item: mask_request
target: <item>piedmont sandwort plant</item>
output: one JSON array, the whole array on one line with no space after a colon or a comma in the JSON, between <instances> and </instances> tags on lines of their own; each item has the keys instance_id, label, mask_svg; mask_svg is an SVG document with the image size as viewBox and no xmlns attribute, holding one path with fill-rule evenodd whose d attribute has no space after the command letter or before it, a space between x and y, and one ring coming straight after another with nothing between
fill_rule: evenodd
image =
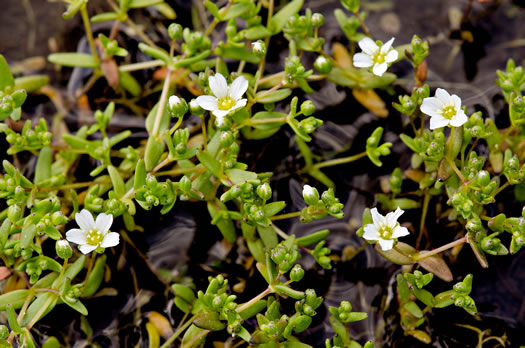
<instances>
[{"instance_id":1,"label":"piedmont sandwort plant","mask_svg":"<svg viewBox=\"0 0 525 348\"><path fill-rule=\"evenodd\" d=\"M504 122L495 121L444 86L426 85L431 44L414 33L410 43L391 37L381 42L367 25L367 14L359 0L334 1L333 17L339 26L339 42L332 44L322 36L326 13L313 12L304 1L251 0L193 1L197 13L211 19L183 27L175 16L180 10L165 0L107 0L108 11L89 16L90 0L66 0L63 20L81 19L87 44L85 51L51 53L47 58L50 64L85 72L81 87L66 96L51 92L48 75L17 76L11 64L0 54L0 133L5 145L0 180L0 319L0 347L128 346L139 347L306 347L349 348L387 346L384 336L411 338L399 347L440 341L436 324L439 314L476 336L477 347L520 346L504 333L482 329L483 308L475 301L476 273L498 258L513 258L525 244L525 127L525 69L512 59L496 75L506 110ZM402 126L383 138L384 128L359 129L362 152L344 150L328 154L315 145L320 129L328 125L310 95L326 84L351 93L370 112L385 118L386 100L393 100L388 122L395 117ZM180 209L195 209L206 228L196 230L194 245L213 239L226 250L220 263L189 259L179 269L161 269L149 261L143 235L153 233L161 215L168 219ZM133 322L111 330L138 326L133 337L101 343L92 327L94 322L108 323L115 314L108 310L103 321L90 315L98 300L118 295L121 290L112 278L129 269L137 298L151 278L163 287L154 297L171 305L145 313L135 304ZM326 286L318 280L349 263L356 278L365 273L356 270L365 251L375 254L392 268L391 283L380 282L385 298L361 305L342 297L335 306L325 303ZM345 204L348 193L332 175L335 169L352 178L355 166L383 167L395 145L411 158L381 178L381 189L369 193L368 207L360 210L358 226L351 225ZM332 251L331 222L341 220L358 245ZM56 107L56 114L32 118L24 111L32 97L46 95ZM285 170L257 171L257 162L289 154L295 158ZM412 68L411 92L395 87L399 80L394 67L404 62ZM134 15L148 7L161 17L153 31L135 22ZM389 313L381 332L360 332L374 312ZM295 177L302 185L298 204L279 182L283 175ZM135 131L132 126L114 127L122 110L139 116L143 131ZM64 122L66 113L77 106L89 115L74 124ZM291 232L294 222L322 227L298 237ZM279 154L251 150L281 137ZM478 262L467 269L456 267L459 253L473 255ZM66 316L71 327L53 327L54 314ZM233 272L223 263L234 263L240 273ZM167 245L174 253L181 245ZM138 262L145 271L135 272Z\"/></svg>"}]
</instances>

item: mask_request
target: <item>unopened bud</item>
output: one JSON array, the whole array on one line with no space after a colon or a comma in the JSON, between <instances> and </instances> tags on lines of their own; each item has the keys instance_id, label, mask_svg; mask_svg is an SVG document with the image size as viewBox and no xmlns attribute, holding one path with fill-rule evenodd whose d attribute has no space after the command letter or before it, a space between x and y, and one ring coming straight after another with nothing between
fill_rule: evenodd
<instances>
[{"instance_id":1,"label":"unopened bud","mask_svg":"<svg viewBox=\"0 0 525 348\"><path fill-rule=\"evenodd\" d=\"M68 259L72 257L73 252L71 247L68 241L64 240L58 240L56 243L56 252L59 257L63 259Z\"/></svg>"},{"instance_id":2,"label":"unopened bud","mask_svg":"<svg viewBox=\"0 0 525 348\"><path fill-rule=\"evenodd\" d=\"M304 185L303 192L303 197L305 201L308 205L316 205L319 201L319 194L316 188L312 187L309 185Z\"/></svg>"},{"instance_id":3,"label":"unopened bud","mask_svg":"<svg viewBox=\"0 0 525 348\"><path fill-rule=\"evenodd\" d=\"M168 104L169 104L169 106L168 110L171 117L175 117L179 118L184 116L184 115L188 110L188 106L186 102L183 98L179 98L178 96L172 95L174 96L170 96Z\"/></svg>"}]
</instances>

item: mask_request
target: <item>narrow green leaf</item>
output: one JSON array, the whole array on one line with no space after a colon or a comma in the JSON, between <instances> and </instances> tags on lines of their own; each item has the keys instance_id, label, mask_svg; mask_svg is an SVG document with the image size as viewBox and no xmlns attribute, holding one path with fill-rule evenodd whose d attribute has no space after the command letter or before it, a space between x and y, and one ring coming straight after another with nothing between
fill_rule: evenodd
<instances>
[{"instance_id":1,"label":"narrow green leaf","mask_svg":"<svg viewBox=\"0 0 525 348\"><path fill-rule=\"evenodd\" d=\"M197 157L202 164L212 173L215 177L220 178L222 177L221 165L220 162L210 155L208 152L204 151L198 151L197 153Z\"/></svg>"},{"instance_id":2,"label":"narrow green leaf","mask_svg":"<svg viewBox=\"0 0 525 348\"><path fill-rule=\"evenodd\" d=\"M163 141L157 140L154 136L150 136L147 142L145 152L145 158L144 156L146 170L149 171L153 170L158 163L165 149L165 145Z\"/></svg>"},{"instance_id":3,"label":"narrow green leaf","mask_svg":"<svg viewBox=\"0 0 525 348\"><path fill-rule=\"evenodd\" d=\"M282 30L288 21L288 19L298 13L301 9L303 5L304 1L302 0L293 0L286 5L282 8L273 16L268 28L273 34L276 34Z\"/></svg>"},{"instance_id":4,"label":"narrow green leaf","mask_svg":"<svg viewBox=\"0 0 525 348\"><path fill-rule=\"evenodd\" d=\"M47 147L43 147L40 151L37 161L34 180L35 184L38 185L42 182L46 180L51 178L51 172L52 152L51 148Z\"/></svg>"},{"instance_id":5,"label":"narrow green leaf","mask_svg":"<svg viewBox=\"0 0 525 348\"><path fill-rule=\"evenodd\" d=\"M294 299L299 300L304 298L305 297L305 293L304 292L292 289L287 286L283 285L273 285L272 287L278 294L288 296Z\"/></svg>"},{"instance_id":6,"label":"narrow green leaf","mask_svg":"<svg viewBox=\"0 0 525 348\"><path fill-rule=\"evenodd\" d=\"M120 198L126 193L125 185L123 180L119 172L114 166L110 165L109 165L107 169L111 178L113 188L117 197Z\"/></svg>"},{"instance_id":7,"label":"narrow green leaf","mask_svg":"<svg viewBox=\"0 0 525 348\"><path fill-rule=\"evenodd\" d=\"M36 300L34 300L28 308L23 318L20 325L25 326L30 323L33 319L39 320L43 317L53 309L57 303L59 297L56 293L46 292L38 296Z\"/></svg>"},{"instance_id":8,"label":"narrow green leaf","mask_svg":"<svg viewBox=\"0 0 525 348\"><path fill-rule=\"evenodd\" d=\"M276 247L278 243L278 239L277 234L273 226L266 227L258 226L257 225L257 230L260 237L265 247L268 249Z\"/></svg>"},{"instance_id":9,"label":"narrow green leaf","mask_svg":"<svg viewBox=\"0 0 525 348\"><path fill-rule=\"evenodd\" d=\"M232 221L230 217L225 214L223 214L215 224L222 234L223 236L228 242L233 243L235 242L236 236L235 228ZM215 202L208 202L207 206L212 220L218 217L221 211L227 210L227 208L223 203L216 199Z\"/></svg>"},{"instance_id":10,"label":"narrow green leaf","mask_svg":"<svg viewBox=\"0 0 525 348\"><path fill-rule=\"evenodd\" d=\"M114 12L104 12L106 13L102 13L92 16L90 19L92 23L97 23L107 21L112 21L118 19L120 15L118 13Z\"/></svg>"},{"instance_id":11,"label":"narrow green leaf","mask_svg":"<svg viewBox=\"0 0 525 348\"><path fill-rule=\"evenodd\" d=\"M323 230L319 231L306 236L301 237L296 239L296 241L297 245L306 247L317 243L323 240L329 236L330 232L327 228Z\"/></svg>"},{"instance_id":12,"label":"narrow green leaf","mask_svg":"<svg viewBox=\"0 0 525 348\"><path fill-rule=\"evenodd\" d=\"M275 202L269 203L264 206L263 209L266 217L271 217L275 215L285 208L286 204L286 202L282 201L277 201Z\"/></svg>"},{"instance_id":13,"label":"narrow green leaf","mask_svg":"<svg viewBox=\"0 0 525 348\"><path fill-rule=\"evenodd\" d=\"M83 292L81 297L88 297L93 295L99 288L103 280L106 262L106 255L102 255L97 259L93 268L89 276Z\"/></svg>"},{"instance_id":14,"label":"narrow green leaf","mask_svg":"<svg viewBox=\"0 0 525 348\"><path fill-rule=\"evenodd\" d=\"M9 87L14 86L15 83L6 60L5 60L4 56L0 54L0 91L6 89L6 87Z\"/></svg>"},{"instance_id":15,"label":"narrow green leaf","mask_svg":"<svg viewBox=\"0 0 525 348\"><path fill-rule=\"evenodd\" d=\"M72 67L96 68L96 64L94 59L92 55L85 53L67 52L69 53L54 53L49 55L48 59L51 63L63 66Z\"/></svg>"},{"instance_id":16,"label":"narrow green leaf","mask_svg":"<svg viewBox=\"0 0 525 348\"><path fill-rule=\"evenodd\" d=\"M15 290L0 295L0 311L6 311L7 305L11 304L13 309L18 309L22 307L27 297L30 296L29 291L30 290L25 289Z\"/></svg>"},{"instance_id":17,"label":"narrow green leaf","mask_svg":"<svg viewBox=\"0 0 525 348\"><path fill-rule=\"evenodd\" d=\"M142 90L141 86L140 85L134 77L128 72L123 71L119 71L119 80L120 86L130 93L132 95L135 97L139 96Z\"/></svg>"},{"instance_id":18,"label":"narrow green leaf","mask_svg":"<svg viewBox=\"0 0 525 348\"><path fill-rule=\"evenodd\" d=\"M73 0L62 15L63 19L71 19L87 2L87 0Z\"/></svg>"},{"instance_id":19,"label":"narrow green leaf","mask_svg":"<svg viewBox=\"0 0 525 348\"><path fill-rule=\"evenodd\" d=\"M151 57L161 60L167 65L171 64L171 59L169 55L166 51L163 50L158 48L154 48L146 44L141 42L138 47L143 52Z\"/></svg>"},{"instance_id":20,"label":"narrow green leaf","mask_svg":"<svg viewBox=\"0 0 525 348\"><path fill-rule=\"evenodd\" d=\"M255 98L258 103L274 103L282 100L286 98L291 95L292 91L290 88L282 88L277 90L270 93L269 94L267 90L258 91L255 97Z\"/></svg>"},{"instance_id":21,"label":"narrow green leaf","mask_svg":"<svg viewBox=\"0 0 525 348\"><path fill-rule=\"evenodd\" d=\"M8 304L6 307L7 313L8 322L11 329L13 331L18 334L22 334L22 330L19 325L17 319L17 315L12 305Z\"/></svg>"},{"instance_id":22,"label":"narrow green leaf","mask_svg":"<svg viewBox=\"0 0 525 348\"><path fill-rule=\"evenodd\" d=\"M213 51L215 53L223 57L223 58L230 59L243 60L250 63L255 64L259 63L260 58L250 51L243 47L229 46L231 47L224 47L218 52Z\"/></svg>"},{"instance_id":23,"label":"narrow green leaf","mask_svg":"<svg viewBox=\"0 0 525 348\"><path fill-rule=\"evenodd\" d=\"M416 318L422 318L423 316L423 314L421 310L415 302L411 301L404 304L403 307L405 309Z\"/></svg>"},{"instance_id":24,"label":"narrow green leaf","mask_svg":"<svg viewBox=\"0 0 525 348\"><path fill-rule=\"evenodd\" d=\"M36 232L36 228L34 224L32 222L31 224L24 226L22 229L20 241L20 246L24 249L30 247L30 246L33 242L34 237Z\"/></svg>"},{"instance_id":25,"label":"narrow green leaf","mask_svg":"<svg viewBox=\"0 0 525 348\"><path fill-rule=\"evenodd\" d=\"M134 178L134 182L133 186L134 190L137 190L143 187L146 183L146 178L147 174L144 160L143 159L139 159L136 166Z\"/></svg>"},{"instance_id":26,"label":"narrow green leaf","mask_svg":"<svg viewBox=\"0 0 525 348\"><path fill-rule=\"evenodd\" d=\"M49 75L31 75L19 77L14 80L14 90L20 89L24 89L28 93L39 90L41 88L49 84Z\"/></svg>"},{"instance_id":27,"label":"narrow green leaf","mask_svg":"<svg viewBox=\"0 0 525 348\"><path fill-rule=\"evenodd\" d=\"M193 322L193 324L202 329L213 331L218 331L222 330L226 328L226 324L219 320L219 313L215 312L209 312L199 315Z\"/></svg>"},{"instance_id":28,"label":"narrow green leaf","mask_svg":"<svg viewBox=\"0 0 525 348\"><path fill-rule=\"evenodd\" d=\"M155 5L160 4L164 2L164 0L130 0L128 6L130 8L141 8Z\"/></svg>"},{"instance_id":29,"label":"narrow green leaf","mask_svg":"<svg viewBox=\"0 0 525 348\"><path fill-rule=\"evenodd\" d=\"M253 172L237 169L233 168L235 169L228 169L225 171L226 175L230 180L233 184L242 184L246 182L247 181L253 180L257 180L257 174Z\"/></svg>"},{"instance_id":30,"label":"narrow green leaf","mask_svg":"<svg viewBox=\"0 0 525 348\"><path fill-rule=\"evenodd\" d=\"M0 227L0 251L3 250L4 247L9 237L9 233L11 229L11 223L10 219L5 219Z\"/></svg>"},{"instance_id":31,"label":"narrow green leaf","mask_svg":"<svg viewBox=\"0 0 525 348\"><path fill-rule=\"evenodd\" d=\"M81 255L75 262L68 267L64 273L64 278L74 279L79 272L83 269L86 258L86 256L85 255Z\"/></svg>"}]
</instances>

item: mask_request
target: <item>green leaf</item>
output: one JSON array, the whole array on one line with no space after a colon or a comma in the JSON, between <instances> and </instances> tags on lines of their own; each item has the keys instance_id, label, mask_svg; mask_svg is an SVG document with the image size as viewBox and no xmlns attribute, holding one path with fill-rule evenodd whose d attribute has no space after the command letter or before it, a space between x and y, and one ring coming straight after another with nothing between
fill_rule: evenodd
<instances>
[{"instance_id":1,"label":"green leaf","mask_svg":"<svg viewBox=\"0 0 525 348\"><path fill-rule=\"evenodd\" d=\"M165 143L161 140L157 140L157 138L151 135L148 139L146 146L144 159L145 161L145 167L148 172L153 170L158 163L164 151L165 147Z\"/></svg>"},{"instance_id":2,"label":"green leaf","mask_svg":"<svg viewBox=\"0 0 525 348\"><path fill-rule=\"evenodd\" d=\"M267 301L265 300L259 300L250 306L246 308L239 312L239 314L243 320L246 320L253 317L258 313L262 311L267 308Z\"/></svg>"},{"instance_id":3,"label":"green leaf","mask_svg":"<svg viewBox=\"0 0 525 348\"><path fill-rule=\"evenodd\" d=\"M141 42L138 47L143 52L151 57L161 60L167 65L170 65L171 61L172 61L169 55L165 50L158 48L154 48L146 44Z\"/></svg>"},{"instance_id":4,"label":"green leaf","mask_svg":"<svg viewBox=\"0 0 525 348\"><path fill-rule=\"evenodd\" d=\"M93 295L99 288L101 284L104 277L105 268L106 262L106 255L102 255L97 259L93 268L88 278L81 297L88 297Z\"/></svg>"},{"instance_id":5,"label":"green leaf","mask_svg":"<svg viewBox=\"0 0 525 348\"><path fill-rule=\"evenodd\" d=\"M28 308L20 324L23 326L25 326L34 320L38 321L53 309L57 303L59 297L56 293L46 292L38 296L36 300L34 300Z\"/></svg>"},{"instance_id":6,"label":"green leaf","mask_svg":"<svg viewBox=\"0 0 525 348\"><path fill-rule=\"evenodd\" d=\"M386 72L381 76L377 76L370 73L366 73L367 75L364 80L359 83L359 86L363 88L373 89L378 88L383 88L391 85L397 78L396 74Z\"/></svg>"},{"instance_id":7,"label":"green leaf","mask_svg":"<svg viewBox=\"0 0 525 348\"><path fill-rule=\"evenodd\" d=\"M247 29L245 32L245 38L248 40L252 41L265 38L271 36L272 32L267 29L263 26L262 25L258 25Z\"/></svg>"},{"instance_id":8,"label":"green leaf","mask_svg":"<svg viewBox=\"0 0 525 348\"><path fill-rule=\"evenodd\" d=\"M114 191L117 197L120 198L126 193L125 185L123 180L119 172L114 166L110 165L107 167L112 183Z\"/></svg>"},{"instance_id":9,"label":"green leaf","mask_svg":"<svg viewBox=\"0 0 525 348\"><path fill-rule=\"evenodd\" d=\"M14 90L20 89L24 89L28 93L39 90L41 88L49 84L49 76L45 75L31 75L19 77L14 80Z\"/></svg>"},{"instance_id":10,"label":"green leaf","mask_svg":"<svg viewBox=\"0 0 525 348\"><path fill-rule=\"evenodd\" d=\"M330 315L329 320L329 321L331 325L338 337L342 340L345 345L346 346L350 344L350 338L348 330L346 326L338 319L332 315Z\"/></svg>"},{"instance_id":11,"label":"green leaf","mask_svg":"<svg viewBox=\"0 0 525 348\"><path fill-rule=\"evenodd\" d=\"M250 63L255 64L259 63L260 58L250 51L243 47L229 46L231 47L224 47L219 50L221 51L213 52L227 59L243 60Z\"/></svg>"},{"instance_id":12,"label":"green leaf","mask_svg":"<svg viewBox=\"0 0 525 348\"><path fill-rule=\"evenodd\" d=\"M406 303L410 298L410 292L407 281L406 280L403 276L402 274L397 274L396 278L397 282L397 286L398 292L400 296L401 302L401 304Z\"/></svg>"},{"instance_id":13,"label":"green leaf","mask_svg":"<svg viewBox=\"0 0 525 348\"><path fill-rule=\"evenodd\" d=\"M232 5L222 17L224 21L238 17L242 14L253 7L251 2L240 2ZM222 14L222 11L219 13Z\"/></svg>"},{"instance_id":14,"label":"green leaf","mask_svg":"<svg viewBox=\"0 0 525 348\"><path fill-rule=\"evenodd\" d=\"M296 241L297 245L306 247L317 243L323 240L329 236L330 232L327 228L323 230L319 231L306 236L301 237L296 239Z\"/></svg>"},{"instance_id":15,"label":"green leaf","mask_svg":"<svg viewBox=\"0 0 525 348\"><path fill-rule=\"evenodd\" d=\"M8 87L14 86L15 83L6 60L5 60L4 56L0 54L0 91L5 90L7 86Z\"/></svg>"},{"instance_id":16,"label":"green leaf","mask_svg":"<svg viewBox=\"0 0 525 348\"><path fill-rule=\"evenodd\" d=\"M24 249L30 247L30 246L33 242L34 237L36 232L36 228L34 224L32 222L31 224L24 226L22 229L20 241L20 246Z\"/></svg>"},{"instance_id":17,"label":"green leaf","mask_svg":"<svg viewBox=\"0 0 525 348\"><path fill-rule=\"evenodd\" d=\"M212 173L215 177L220 178L222 177L222 168L220 162L210 155L208 152L204 151L197 151L197 157L202 164Z\"/></svg>"},{"instance_id":18,"label":"green leaf","mask_svg":"<svg viewBox=\"0 0 525 348\"><path fill-rule=\"evenodd\" d=\"M141 8L155 5L160 4L164 2L164 0L130 0L128 6L130 8Z\"/></svg>"},{"instance_id":19,"label":"green leaf","mask_svg":"<svg viewBox=\"0 0 525 348\"><path fill-rule=\"evenodd\" d=\"M234 243L236 238L236 234L235 229L233 222L229 216L225 214L223 214L216 223L215 223L225 239L230 243ZM219 200L215 200L215 202L208 202L207 206L212 220L216 218L221 211L226 211L227 207Z\"/></svg>"},{"instance_id":20,"label":"green leaf","mask_svg":"<svg viewBox=\"0 0 525 348\"><path fill-rule=\"evenodd\" d=\"M267 90L258 91L255 97L255 98L258 103L274 103L282 100L286 98L291 95L292 91L290 88L282 88L277 90L270 93L269 94ZM270 114L281 114L279 113L273 112Z\"/></svg>"},{"instance_id":21,"label":"green leaf","mask_svg":"<svg viewBox=\"0 0 525 348\"><path fill-rule=\"evenodd\" d=\"M6 307L7 313L8 322L10 327L12 331L18 334L22 334L22 330L19 325L17 319L17 315L12 305L8 304Z\"/></svg>"},{"instance_id":22,"label":"green leaf","mask_svg":"<svg viewBox=\"0 0 525 348\"><path fill-rule=\"evenodd\" d=\"M87 0L73 0L69 5L66 10L61 16L65 19L71 19L87 2Z\"/></svg>"},{"instance_id":23,"label":"green leaf","mask_svg":"<svg viewBox=\"0 0 525 348\"><path fill-rule=\"evenodd\" d=\"M302 299L306 296L304 292L292 289L287 286L278 284L279 285L273 285L272 287L274 291L280 295L284 295L292 298L298 300Z\"/></svg>"},{"instance_id":24,"label":"green leaf","mask_svg":"<svg viewBox=\"0 0 525 348\"><path fill-rule=\"evenodd\" d=\"M87 308L77 299L75 299L72 301L71 301L67 298L65 296L61 296L62 301L69 306L81 314L85 316L89 315L88 314Z\"/></svg>"},{"instance_id":25,"label":"green leaf","mask_svg":"<svg viewBox=\"0 0 525 348\"><path fill-rule=\"evenodd\" d=\"M278 201L270 203L269 203L264 206L263 209L264 212L266 217L271 217L275 215L285 208L286 204L286 202L282 201Z\"/></svg>"},{"instance_id":26,"label":"green leaf","mask_svg":"<svg viewBox=\"0 0 525 348\"><path fill-rule=\"evenodd\" d=\"M335 67L330 71L330 72L327 77L328 80L340 86L352 88L356 86L357 84L357 78L354 78L347 75L351 75L349 74L345 74L345 73L342 69ZM357 72L353 74L357 76ZM350 69L346 69L347 72Z\"/></svg>"},{"instance_id":27,"label":"green leaf","mask_svg":"<svg viewBox=\"0 0 525 348\"><path fill-rule=\"evenodd\" d=\"M434 296L428 291L424 289L413 288L413 292L416 297L417 298L426 305L430 307L434 307L435 301Z\"/></svg>"},{"instance_id":28,"label":"green leaf","mask_svg":"<svg viewBox=\"0 0 525 348\"><path fill-rule=\"evenodd\" d=\"M146 118L145 124L148 134L152 135L155 124L157 112L158 112L159 103L156 103L148 114ZM158 129L159 134L161 134L169 128L170 121L170 117L168 112L167 103L166 102L160 122Z\"/></svg>"},{"instance_id":29,"label":"green leaf","mask_svg":"<svg viewBox=\"0 0 525 348\"><path fill-rule=\"evenodd\" d=\"M34 180L35 184L38 185L44 181L51 178L51 172L52 152L51 148L47 147L43 147L40 151L37 161Z\"/></svg>"},{"instance_id":30,"label":"green leaf","mask_svg":"<svg viewBox=\"0 0 525 348\"><path fill-rule=\"evenodd\" d=\"M276 34L282 30L288 21L289 17L296 15L300 11L303 6L304 0L293 0L286 5L282 8L273 16L268 28L273 34Z\"/></svg>"},{"instance_id":31,"label":"green leaf","mask_svg":"<svg viewBox=\"0 0 525 348\"><path fill-rule=\"evenodd\" d=\"M69 53L54 53L49 55L48 59L51 63L63 66L71 67L96 68L96 64L94 59L92 55L85 53L67 52Z\"/></svg>"},{"instance_id":32,"label":"green leaf","mask_svg":"<svg viewBox=\"0 0 525 348\"><path fill-rule=\"evenodd\" d=\"M419 265L436 276L445 281L449 282L453 280L453 276L448 266L441 256L437 255L434 255L423 259L418 260ZM420 255L425 253L425 251L420 251L419 254Z\"/></svg>"},{"instance_id":33,"label":"green leaf","mask_svg":"<svg viewBox=\"0 0 525 348\"><path fill-rule=\"evenodd\" d=\"M117 19L121 16L118 13L114 12L104 12L106 13L102 13L92 16L90 19L92 23L97 23L107 21L112 21Z\"/></svg>"},{"instance_id":34,"label":"green leaf","mask_svg":"<svg viewBox=\"0 0 525 348\"><path fill-rule=\"evenodd\" d=\"M376 244L375 249L379 254L388 260L396 264L401 265L408 265L416 263L410 256L416 253L416 249L405 243L401 242L397 242L396 248L400 250L404 253L402 254L395 249L391 249L387 251L382 250L378 243Z\"/></svg>"},{"instance_id":35,"label":"green leaf","mask_svg":"<svg viewBox=\"0 0 525 348\"><path fill-rule=\"evenodd\" d=\"M11 222L9 219L5 219L2 223L0 227L0 251L3 250L4 247L9 237L9 235L11 228Z\"/></svg>"},{"instance_id":36,"label":"green leaf","mask_svg":"<svg viewBox=\"0 0 525 348\"><path fill-rule=\"evenodd\" d=\"M81 255L75 262L68 267L64 273L64 278L74 279L79 272L84 268L84 264L86 259L86 255Z\"/></svg>"},{"instance_id":37,"label":"green leaf","mask_svg":"<svg viewBox=\"0 0 525 348\"><path fill-rule=\"evenodd\" d=\"M143 159L139 159L136 166L134 178L134 182L133 186L134 190L137 190L143 187L146 183L146 178L147 174L144 160Z\"/></svg>"},{"instance_id":38,"label":"green leaf","mask_svg":"<svg viewBox=\"0 0 525 348\"><path fill-rule=\"evenodd\" d=\"M348 322L354 322L363 320L367 318L368 318L368 314L364 312L352 312L348 314L348 318L345 320Z\"/></svg>"},{"instance_id":39,"label":"green leaf","mask_svg":"<svg viewBox=\"0 0 525 348\"><path fill-rule=\"evenodd\" d=\"M234 185L237 184L242 184L246 182L246 181L257 180L257 174L253 172L238 169L232 168L234 169L228 169L225 171L226 175Z\"/></svg>"},{"instance_id":40,"label":"green leaf","mask_svg":"<svg viewBox=\"0 0 525 348\"><path fill-rule=\"evenodd\" d=\"M119 71L119 76L120 76L119 80L120 86L130 93L132 95L135 97L139 96L142 90L142 89L140 85L134 77L128 72L123 71Z\"/></svg>"},{"instance_id":41,"label":"green leaf","mask_svg":"<svg viewBox=\"0 0 525 348\"><path fill-rule=\"evenodd\" d=\"M405 309L411 314L418 319L423 317L423 314L421 310L415 302L411 301L404 304L403 307Z\"/></svg>"},{"instance_id":42,"label":"green leaf","mask_svg":"<svg viewBox=\"0 0 525 348\"><path fill-rule=\"evenodd\" d=\"M257 230L260 237L262 241L264 246L268 249L276 247L278 243L278 239L277 234L273 226L264 227L260 226L257 226Z\"/></svg>"},{"instance_id":43,"label":"green leaf","mask_svg":"<svg viewBox=\"0 0 525 348\"><path fill-rule=\"evenodd\" d=\"M213 331L218 331L222 330L226 328L226 324L219 320L219 313L215 312L209 312L199 315L193 322L194 325L202 329Z\"/></svg>"},{"instance_id":44,"label":"green leaf","mask_svg":"<svg viewBox=\"0 0 525 348\"><path fill-rule=\"evenodd\" d=\"M206 0L204 3L205 6L212 15L215 18L220 21L221 19L220 13L219 12L219 8L212 2L208 0Z\"/></svg>"},{"instance_id":45,"label":"green leaf","mask_svg":"<svg viewBox=\"0 0 525 348\"><path fill-rule=\"evenodd\" d=\"M13 309L18 309L22 307L27 297L30 296L30 291L26 289L21 289L15 290L0 295L0 311L6 311L7 305L11 304Z\"/></svg>"},{"instance_id":46,"label":"green leaf","mask_svg":"<svg viewBox=\"0 0 525 348\"><path fill-rule=\"evenodd\" d=\"M164 2L161 3L154 6L154 8L159 12L167 19L171 20L175 20L177 16L175 11L171 6Z\"/></svg>"}]
</instances>

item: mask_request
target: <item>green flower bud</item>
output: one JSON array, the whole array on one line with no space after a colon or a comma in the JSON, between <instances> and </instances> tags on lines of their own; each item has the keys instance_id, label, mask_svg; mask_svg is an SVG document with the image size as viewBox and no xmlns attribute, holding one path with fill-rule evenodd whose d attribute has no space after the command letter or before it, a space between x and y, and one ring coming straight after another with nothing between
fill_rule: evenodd
<instances>
[{"instance_id":1,"label":"green flower bud","mask_svg":"<svg viewBox=\"0 0 525 348\"><path fill-rule=\"evenodd\" d=\"M266 201L272 197L272 190L269 184L267 183L263 183L263 184L258 186L256 190L257 195L262 199Z\"/></svg>"},{"instance_id":2,"label":"green flower bud","mask_svg":"<svg viewBox=\"0 0 525 348\"><path fill-rule=\"evenodd\" d=\"M301 280L304 276L304 272L305 273L302 267L298 264L296 264L292 269L290 272L290 278L293 282L297 282Z\"/></svg>"},{"instance_id":3,"label":"green flower bud","mask_svg":"<svg viewBox=\"0 0 525 348\"><path fill-rule=\"evenodd\" d=\"M311 21L313 26L316 27L321 27L324 23L324 16L320 13L314 13L312 16Z\"/></svg>"},{"instance_id":4,"label":"green flower bud","mask_svg":"<svg viewBox=\"0 0 525 348\"><path fill-rule=\"evenodd\" d=\"M172 95L174 96L170 96L168 104L168 111L171 117L174 117L179 118L184 116L184 115L188 110L188 106L186 102L183 98L179 98L178 96Z\"/></svg>"},{"instance_id":5,"label":"green flower bud","mask_svg":"<svg viewBox=\"0 0 525 348\"><path fill-rule=\"evenodd\" d=\"M189 104L189 106L190 112L194 115L200 116L204 114L205 110L201 108L197 102L196 103L196 99L192 99Z\"/></svg>"},{"instance_id":6,"label":"green flower bud","mask_svg":"<svg viewBox=\"0 0 525 348\"><path fill-rule=\"evenodd\" d=\"M352 311L352 307L350 302L348 301L342 301L340 304L341 311L342 310L346 312L350 312Z\"/></svg>"},{"instance_id":7,"label":"green flower bud","mask_svg":"<svg viewBox=\"0 0 525 348\"><path fill-rule=\"evenodd\" d=\"M317 128L323 124L323 121L311 116L299 122L299 127L304 129L305 132L309 134L314 132Z\"/></svg>"},{"instance_id":8,"label":"green flower bud","mask_svg":"<svg viewBox=\"0 0 525 348\"><path fill-rule=\"evenodd\" d=\"M267 51L265 43L261 40L257 40L259 41L254 42L251 44L252 48L252 52L258 57L261 58L265 56Z\"/></svg>"},{"instance_id":9,"label":"green flower bud","mask_svg":"<svg viewBox=\"0 0 525 348\"><path fill-rule=\"evenodd\" d=\"M179 182L179 187L182 192L185 193L189 192L191 190L192 184L190 180L185 176L183 176Z\"/></svg>"},{"instance_id":10,"label":"green flower bud","mask_svg":"<svg viewBox=\"0 0 525 348\"><path fill-rule=\"evenodd\" d=\"M11 97L13 101L14 107L17 108L21 106L25 101L27 97L27 92L24 90L22 89L14 91L11 95Z\"/></svg>"},{"instance_id":11,"label":"green flower bud","mask_svg":"<svg viewBox=\"0 0 525 348\"><path fill-rule=\"evenodd\" d=\"M59 257L63 259L68 259L72 257L73 253L73 251L68 241L66 240L58 240L56 243L55 248L56 246L56 252Z\"/></svg>"},{"instance_id":12,"label":"green flower bud","mask_svg":"<svg viewBox=\"0 0 525 348\"><path fill-rule=\"evenodd\" d=\"M55 211L51 216L51 220L54 226L55 225L60 225L64 224L68 222L68 220L64 214L60 211Z\"/></svg>"},{"instance_id":13,"label":"green flower bud","mask_svg":"<svg viewBox=\"0 0 525 348\"><path fill-rule=\"evenodd\" d=\"M323 74L327 74L332 70L333 66L332 62L328 59L323 56L319 56L315 61L314 63L314 67L319 73Z\"/></svg>"},{"instance_id":14,"label":"green flower bud","mask_svg":"<svg viewBox=\"0 0 525 348\"><path fill-rule=\"evenodd\" d=\"M168 30L169 37L173 40L176 41L182 38L183 29L181 25L177 23L173 23L169 25Z\"/></svg>"},{"instance_id":15,"label":"green flower bud","mask_svg":"<svg viewBox=\"0 0 525 348\"><path fill-rule=\"evenodd\" d=\"M403 181L402 177L402 173L400 169L401 168L396 168L393 172L391 178L390 176L389 181L391 188L392 193L397 194L401 192L402 181Z\"/></svg>"},{"instance_id":16,"label":"green flower bud","mask_svg":"<svg viewBox=\"0 0 525 348\"><path fill-rule=\"evenodd\" d=\"M223 131L222 133L221 131L219 143L221 147L222 148L226 148L230 147L233 143L235 139L235 138L232 132L230 131Z\"/></svg>"},{"instance_id":17,"label":"green flower bud","mask_svg":"<svg viewBox=\"0 0 525 348\"><path fill-rule=\"evenodd\" d=\"M489 184L490 182L490 175L487 170L483 170L479 171L476 177L475 181L478 186L483 187Z\"/></svg>"},{"instance_id":18,"label":"green flower bud","mask_svg":"<svg viewBox=\"0 0 525 348\"><path fill-rule=\"evenodd\" d=\"M316 188L312 187L308 185L304 185L303 192L303 197L305 201L308 205L315 205L319 203L319 194Z\"/></svg>"},{"instance_id":19,"label":"green flower bud","mask_svg":"<svg viewBox=\"0 0 525 348\"><path fill-rule=\"evenodd\" d=\"M311 100L307 100L301 104L301 111L305 116L309 116L313 114L315 111L315 106Z\"/></svg>"}]
</instances>

